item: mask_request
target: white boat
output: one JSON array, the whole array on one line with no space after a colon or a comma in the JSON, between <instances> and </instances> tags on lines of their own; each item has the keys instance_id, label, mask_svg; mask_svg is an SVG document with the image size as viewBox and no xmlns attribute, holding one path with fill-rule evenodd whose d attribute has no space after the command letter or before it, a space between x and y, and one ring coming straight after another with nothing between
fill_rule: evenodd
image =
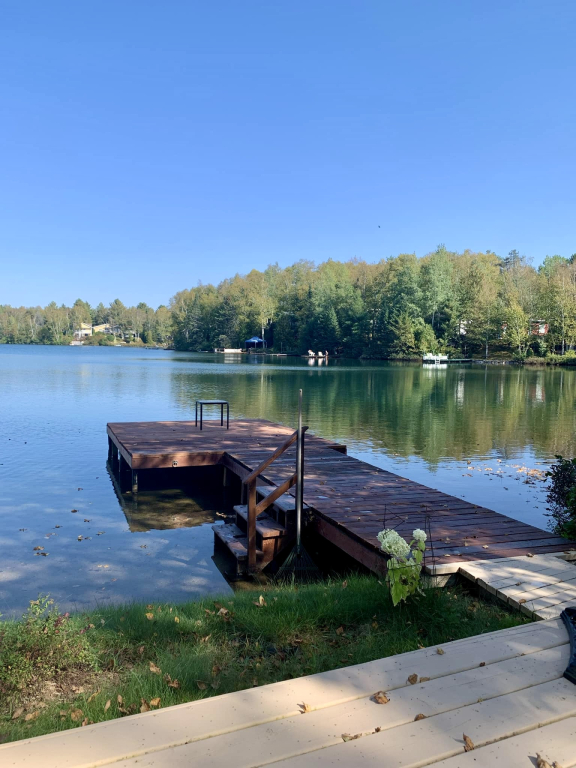
<instances>
[{"instance_id":1,"label":"white boat","mask_svg":"<svg viewBox=\"0 0 576 768\"><path fill-rule=\"evenodd\" d=\"M436 355L429 353L423 355L422 360L423 364L440 364L448 362L448 355Z\"/></svg>"},{"instance_id":2,"label":"white boat","mask_svg":"<svg viewBox=\"0 0 576 768\"><path fill-rule=\"evenodd\" d=\"M215 348L213 353L234 354L240 354L244 352L244 350L243 349L235 348Z\"/></svg>"}]
</instances>

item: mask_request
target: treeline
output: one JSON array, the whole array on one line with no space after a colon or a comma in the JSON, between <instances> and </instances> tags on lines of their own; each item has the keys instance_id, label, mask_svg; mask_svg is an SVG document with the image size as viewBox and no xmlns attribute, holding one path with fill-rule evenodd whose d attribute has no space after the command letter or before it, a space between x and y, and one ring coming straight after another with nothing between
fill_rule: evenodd
<instances>
[{"instance_id":1,"label":"treeline","mask_svg":"<svg viewBox=\"0 0 576 768\"><path fill-rule=\"evenodd\" d=\"M426 352L456 352L464 356L489 354L494 348L505 349L521 357L532 354L543 356L549 352L564 353L576 344L576 254L568 258L548 256L537 270L515 250L503 258L492 252L452 252L441 246L421 259L407 253L372 264L357 259L344 263L329 260L317 266L304 260L282 270L278 265L222 281L218 286L202 285L177 293L167 306L154 310L145 304L127 308L119 301L92 309L79 299L72 307L20 308L0 307L0 341L15 343L66 343L81 322L106 323L117 326L126 338L171 345L180 350L210 350L216 347L243 347L245 340L258 333L274 351L304 352L309 348L352 357L405 357ZM536 320L546 325L546 335L534 335Z\"/></svg>"},{"instance_id":2,"label":"treeline","mask_svg":"<svg viewBox=\"0 0 576 768\"><path fill-rule=\"evenodd\" d=\"M101 303L94 309L86 302L78 299L72 307L58 306L53 302L44 308L38 307L29 308L0 305L0 343L39 344L68 344L74 337L74 331L80 328L82 324L93 325L107 324L117 329L117 336L124 340L145 343L170 343L172 338L172 313L168 307L162 305L155 310L143 302L134 307L126 307L118 298L106 307ZM105 343L114 338L113 334L106 339L104 334L99 334L93 339L86 339L85 343L92 341Z\"/></svg>"}]
</instances>

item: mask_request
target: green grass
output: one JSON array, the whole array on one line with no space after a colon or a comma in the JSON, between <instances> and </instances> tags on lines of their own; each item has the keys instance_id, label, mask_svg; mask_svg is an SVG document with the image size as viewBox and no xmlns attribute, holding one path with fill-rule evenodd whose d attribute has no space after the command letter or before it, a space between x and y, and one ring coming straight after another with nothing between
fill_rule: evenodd
<instances>
[{"instance_id":1,"label":"green grass","mask_svg":"<svg viewBox=\"0 0 576 768\"><path fill-rule=\"evenodd\" d=\"M527 620L497 604L484 602L457 589L429 589L403 606L393 608L386 588L373 576L352 576L345 582L328 582L302 587L288 586L177 605L133 605L62 617L53 606L40 601L23 620L0 624L0 741L16 740L139 712L158 699L161 707L346 666L523 623Z\"/></svg>"}]
</instances>

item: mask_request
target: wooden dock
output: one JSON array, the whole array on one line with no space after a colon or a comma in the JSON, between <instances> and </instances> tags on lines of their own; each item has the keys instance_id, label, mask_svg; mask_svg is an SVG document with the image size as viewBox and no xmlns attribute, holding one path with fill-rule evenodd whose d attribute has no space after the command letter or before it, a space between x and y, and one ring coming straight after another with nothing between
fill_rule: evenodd
<instances>
[{"instance_id":1,"label":"wooden dock","mask_svg":"<svg viewBox=\"0 0 576 768\"><path fill-rule=\"evenodd\" d=\"M388 472L347 455L346 446L308 434L306 438L304 499L311 525L315 532L376 573L384 573L386 560L380 550L377 535L385 523L409 539L413 528L429 526L431 534L426 557L427 568L436 572L457 571L461 563L552 553L564 554L576 550L576 544L551 533ZM161 468L221 465L244 481L294 432L289 428L261 419L232 420L228 431L217 421L205 422L202 432L192 421L108 423L109 457L125 484L137 491L139 472ZM291 529L286 515L293 507L293 490L289 490L275 506L275 512L258 518L259 565L266 565L278 550L278 539L283 537L281 528ZM260 498L289 480L295 469L295 448L293 444L283 455L260 474L258 490ZM226 526L218 526L224 545L226 538L239 550L245 549L246 529L226 532ZM243 517L239 513L237 522L241 525ZM236 553L241 560L246 551Z\"/></svg>"},{"instance_id":2,"label":"wooden dock","mask_svg":"<svg viewBox=\"0 0 576 768\"><path fill-rule=\"evenodd\" d=\"M523 768L536 765L537 753L551 766L576 767L576 686L562 676L570 656L567 630L559 619L533 623L473 637L357 665L112 720L0 746L0 764L5 768L95 768L106 764L118 768L244 768L272 765L282 768L319 768L361 766L368 768L494 768ZM384 691L389 703L377 703L373 694Z\"/></svg>"}]
</instances>

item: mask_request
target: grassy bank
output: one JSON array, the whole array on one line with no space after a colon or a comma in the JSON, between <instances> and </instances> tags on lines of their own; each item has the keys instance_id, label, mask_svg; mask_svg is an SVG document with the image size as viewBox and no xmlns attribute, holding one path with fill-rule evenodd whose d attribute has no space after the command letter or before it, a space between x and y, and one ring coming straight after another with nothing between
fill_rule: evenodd
<instances>
[{"instance_id":1,"label":"grassy bank","mask_svg":"<svg viewBox=\"0 0 576 768\"><path fill-rule=\"evenodd\" d=\"M48 601L35 602L22 621L0 624L0 742L20 739L229 692L363 662L523 623L525 619L495 604L487 604L457 589L429 589L403 606L393 610L386 588L374 577L359 576L344 582L332 582L303 587L283 587L178 605L153 604L104 609L87 614L61 615Z\"/></svg>"}]
</instances>

